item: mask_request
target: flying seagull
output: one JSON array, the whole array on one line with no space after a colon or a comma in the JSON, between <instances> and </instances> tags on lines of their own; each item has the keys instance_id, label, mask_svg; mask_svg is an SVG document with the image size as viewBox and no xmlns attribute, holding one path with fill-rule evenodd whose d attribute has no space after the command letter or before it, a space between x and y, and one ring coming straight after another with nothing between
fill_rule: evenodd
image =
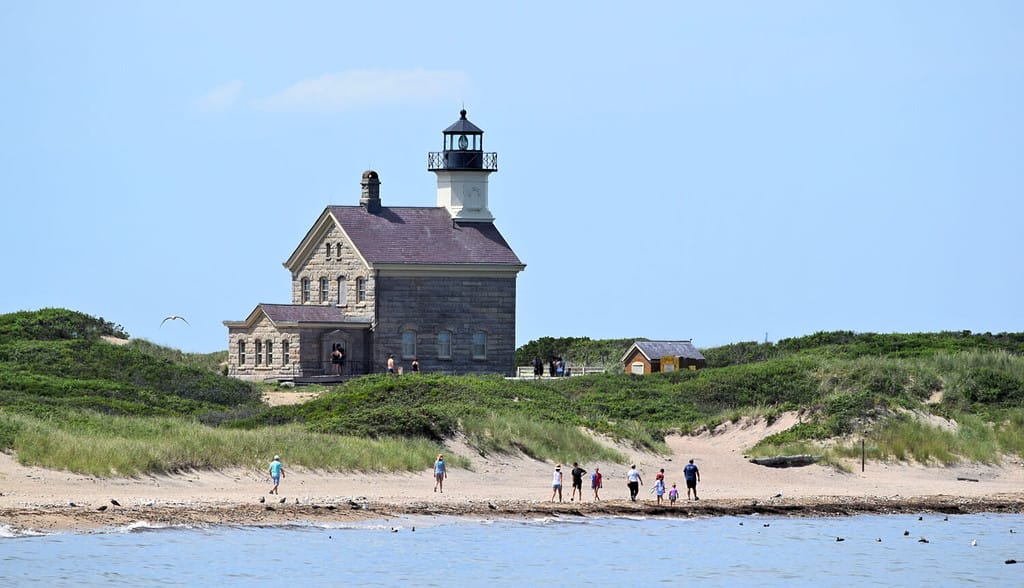
<instances>
[{"instance_id":1,"label":"flying seagull","mask_svg":"<svg viewBox=\"0 0 1024 588\"><path fill-rule=\"evenodd\" d=\"M163 319L161 323L161 327L166 321L171 320L179 320L183 321L187 325L191 326L183 316L171 315Z\"/></svg>"}]
</instances>

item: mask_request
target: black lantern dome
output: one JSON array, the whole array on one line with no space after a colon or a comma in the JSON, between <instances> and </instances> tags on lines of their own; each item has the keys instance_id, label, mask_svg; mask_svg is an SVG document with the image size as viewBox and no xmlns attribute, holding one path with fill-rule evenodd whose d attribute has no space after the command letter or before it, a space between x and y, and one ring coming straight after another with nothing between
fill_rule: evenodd
<instances>
[{"instance_id":1,"label":"black lantern dome","mask_svg":"<svg viewBox=\"0 0 1024 588\"><path fill-rule=\"evenodd\" d=\"M496 171L496 153L484 153L482 142L483 130L475 125L466 118L467 111L463 108L460 112L460 119L443 131L443 152L433 152L428 155L428 167L429 171L446 170L481 170Z\"/></svg>"}]
</instances>

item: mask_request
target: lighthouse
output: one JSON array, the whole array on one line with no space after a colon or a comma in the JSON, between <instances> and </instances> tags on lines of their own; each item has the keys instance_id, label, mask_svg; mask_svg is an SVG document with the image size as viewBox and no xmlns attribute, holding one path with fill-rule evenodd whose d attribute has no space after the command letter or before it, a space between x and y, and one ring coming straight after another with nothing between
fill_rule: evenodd
<instances>
[{"instance_id":1,"label":"lighthouse","mask_svg":"<svg viewBox=\"0 0 1024 588\"><path fill-rule=\"evenodd\" d=\"M453 220L459 222L491 223L494 219L488 207L488 176L497 170L497 153L483 151L483 131L467 119L467 111L462 109L458 120L443 131L443 151L428 153L428 170L437 174L437 206L447 209Z\"/></svg>"}]
</instances>

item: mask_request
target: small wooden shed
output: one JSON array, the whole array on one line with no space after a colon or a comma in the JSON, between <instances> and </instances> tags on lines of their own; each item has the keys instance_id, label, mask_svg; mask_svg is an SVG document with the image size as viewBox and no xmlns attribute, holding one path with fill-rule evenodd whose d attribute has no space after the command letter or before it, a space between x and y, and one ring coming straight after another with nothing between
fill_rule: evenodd
<instances>
[{"instance_id":1,"label":"small wooden shed","mask_svg":"<svg viewBox=\"0 0 1024 588\"><path fill-rule=\"evenodd\" d=\"M691 339L686 341L635 341L621 359L626 373L643 374L681 370L694 370L703 368L706 364L706 360L693 344Z\"/></svg>"}]
</instances>

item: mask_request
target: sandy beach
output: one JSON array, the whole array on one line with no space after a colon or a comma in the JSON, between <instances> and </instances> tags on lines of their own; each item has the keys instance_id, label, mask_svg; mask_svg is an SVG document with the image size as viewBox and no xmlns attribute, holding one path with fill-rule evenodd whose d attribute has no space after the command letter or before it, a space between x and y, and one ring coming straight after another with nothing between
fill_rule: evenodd
<instances>
[{"instance_id":1,"label":"sandy beach","mask_svg":"<svg viewBox=\"0 0 1024 588\"><path fill-rule=\"evenodd\" d=\"M421 472L395 474L311 471L288 464L287 454L282 456L286 469L279 496L266 494L271 485L264 470L201 471L131 478L101 478L23 466L12 455L0 454L0 524L19 531L85 531L136 524L231 524L250 525L375 519L407 514L500 517L637 515L644 516L696 516L762 513L809 515L906 512L1024 512L1024 461L1011 457L996 465L972 464L944 467L868 462L862 473L859 462L850 462L851 474L820 465L779 469L750 464L744 452L761 438L792 425L791 416L766 426L763 422L725 425L713 433L668 438L671 455L662 456L618 446L635 462L644 482L638 503L629 502L625 477L630 464L581 463L588 472L598 466L605 477L600 501L595 501L587 478L583 500L570 501L570 464L565 464L564 502L550 502L552 464L518 456L496 455L484 457L457 439L449 441L447 451L470 458L471 469L451 469L443 493L433 492L432 464L425 464ZM656 473L663 467L669 487L675 482L681 490L677 506L657 506L651 490ZM686 501L682 468L690 458L700 467L699 501Z\"/></svg>"}]
</instances>

